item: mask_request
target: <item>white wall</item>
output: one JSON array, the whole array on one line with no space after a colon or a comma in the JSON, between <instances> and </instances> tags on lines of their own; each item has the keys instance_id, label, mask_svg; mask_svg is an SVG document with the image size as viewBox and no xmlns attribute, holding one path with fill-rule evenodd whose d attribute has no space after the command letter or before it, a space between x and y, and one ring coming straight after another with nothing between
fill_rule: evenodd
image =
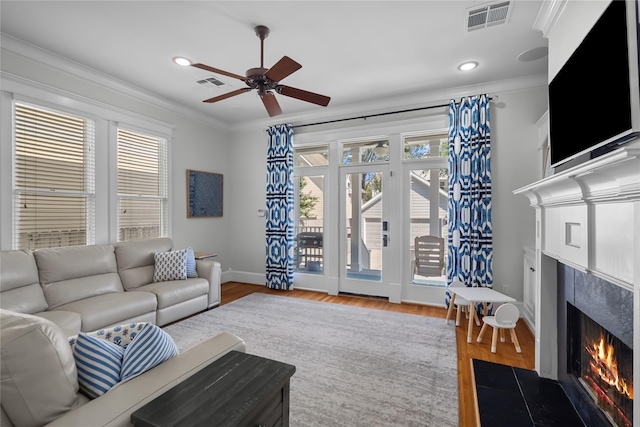
<instances>
[{"instance_id":1,"label":"white wall","mask_svg":"<svg viewBox=\"0 0 640 427\"><path fill-rule=\"evenodd\" d=\"M245 273L241 275L235 274L231 277L235 280L264 284L264 276L266 269L266 244L265 225L266 217L257 216L258 209L266 209L266 158L268 137L265 130L258 129L254 130L235 132L232 137L230 149L231 191L231 208L232 216L230 226L230 263L224 266L225 273L229 267L235 271Z\"/></svg>"},{"instance_id":2,"label":"white wall","mask_svg":"<svg viewBox=\"0 0 640 427\"><path fill-rule=\"evenodd\" d=\"M155 105L110 89L96 82L75 76L58 68L35 61L3 49L0 65L2 72L24 79L25 85L36 87L40 91L54 90L59 94L84 98L157 121L163 122L174 126L172 146L171 180L170 185L172 190L171 223L172 236L176 247L192 246L196 251L216 252L223 266L229 262L228 248L229 244L229 226L233 210L230 204L230 137L228 132L189 118L188 113L180 114L163 107ZM186 219L186 169L193 169L224 174L224 216L220 218L202 218ZM3 193L0 202L3 206L11 205L10 194ZM5 225L11 221L10 215L6 215L7 210L3 209L4 214L0 219L1 223ZM5 117L3 110L2 124L10 123L10 117ZM4 244L2 249L11 249Z\"/></svg>"},{"instance_id":3,"label":"white wall","mask_svg":"<svg viewBox=\"0 0 640 427\"><path fill-rule=\"evenodd\" d=\"M523 278L524 246L534 246L535 242L534 228L535 222L535 212L524 198L514 195L512 191L539 179L542 166L539 161L538 148L538 134L536 123L547 109L547 87L543 88L499 94L499 101L491 108L492 158L492 192L494 247L494 288L522 301L523 297Z\"/></svg>"}]
</instances>

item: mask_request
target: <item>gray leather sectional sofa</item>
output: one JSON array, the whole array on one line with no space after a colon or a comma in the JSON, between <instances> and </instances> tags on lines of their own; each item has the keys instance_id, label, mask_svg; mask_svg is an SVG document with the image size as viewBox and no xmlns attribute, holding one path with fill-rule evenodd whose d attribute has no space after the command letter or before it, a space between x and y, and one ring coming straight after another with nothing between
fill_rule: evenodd
<instances>
[{"instance_id":1,"label":"gray leather sectional sofa","mask_svg":"<svg viewBox=\"0 0 640 427\"><path fill-rule=\"evenodd\" d=\"M207 366L231 350L246 351L244 340L225 331L211 338L203 337L203 342L132 379L118 384L106 393L92 400L79 392L76 365L68 337L85 332L136 322L151 322L161 326L218 305L220 301L220 263L213 261L196 260L197 278L153 283L154 253L168 251L174 246L170 238L125 242L114 245L96 245L28 251L4 251L0 253L0 427L43 426L77 427L98 426L131 426L131 413Z\"/></svg>"},{"instance_id":2,"label":"gray leather sectional sofa","mask_svg":"<svg viewBox=\"0 0 640 427\"><path fill-rule=\"evenodd\" d=\"M114 245L92 245L38 250L2 251L0 255L0 308L14 312L30 314L46 318L58 326L69 336L131 322L150 322L161 326L218 305L220 301L220 263L209 260L196 260L197 278L159 282L153 282L155 252L167 252L174 247L170 237L144 240L121 242Z\"/></svg>"},{"instance_id":3,"label":"gray leather sectional sofa","mask_svg":"<svg viewBox=\"0 0 640 427\"><path fill-rule=\"evenodd\" d=\"M246 351L245 341L231 333L223 332L173 357L132 379L118 384L106 393L92 400L80 393L76 364L66 335L53 323L41 317L0 309L0 333L2 344L0 373L1 377L0 423L1 427L93 427L98 426L131 427L131 414L165 392L198 372L231 350Z\"/></svg>"}]
</instances>

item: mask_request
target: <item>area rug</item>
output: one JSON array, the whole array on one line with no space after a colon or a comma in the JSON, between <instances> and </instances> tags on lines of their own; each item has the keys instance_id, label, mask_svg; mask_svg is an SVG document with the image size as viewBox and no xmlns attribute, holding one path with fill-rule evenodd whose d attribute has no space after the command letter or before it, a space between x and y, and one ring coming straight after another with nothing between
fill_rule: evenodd
<instances>
[{"instance_id":1,"label":"area rug","mask_svg":"<svg viewBox=\"0 0 640 427\"><path fill-rule=\"evenodd\" d=\"M244 339L249 353L295 365L296 372L291 379L290 426L329 426L458 426L458 384L455 328L445 324L444 319L257 293L253 293L233 302L163 328L172 336L180 350L184 351L219 332L228 331Z\"/></svg>"}]
</instances>

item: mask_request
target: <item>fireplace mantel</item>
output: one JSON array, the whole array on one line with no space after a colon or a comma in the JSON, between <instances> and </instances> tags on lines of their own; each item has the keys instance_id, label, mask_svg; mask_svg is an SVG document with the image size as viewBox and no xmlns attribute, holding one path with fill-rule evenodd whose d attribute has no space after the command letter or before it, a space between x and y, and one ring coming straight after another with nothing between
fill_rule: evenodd
<instances>
[{"instance_id":1,"label":"fireplace mantel","mask_svg":"<svg viewBox=\"0 0 640 427\"><path fill-rule=\"evenodd\" d=\"M527 197L536 212L535 232L536 292L535 337L536 342L535 357L536 370L541 377L558 379L557 305L557 261L598 277L634 292L634 344L640 342L640 139L636 139L613 151L516 190L514 194ZM640 384L640 357L634 357L634 385ZM640 425L640 398L634 401L634 424Z\"/></svg>"},{"instance_id":2,"label":"fireplace mantel","mask_svg":"<svg viewBox=\"0 0 640 427\"><path fill-rule=\"evenodd\" d=\"M514 191L515 194L521 194L529 198L532 207L540 207L589 202L595 203L614 202L640 200L640 141L637 140L616 150L556 174Z\"/></svg>"},{"instance_id":3,"label":"fireplace mantel","mask_svg":"<svg viewBox=\"0 0 640 427\"><path fill-rule=\"evenodd\" d=\"M639 258L640 223L640 140L636 140L614 151L514 191L514 194L527 196L532 207L536 208L536 247L546 255L579 269L596 275L633 291L638 282L636 267Z\"/></svg>"}]
</instances>

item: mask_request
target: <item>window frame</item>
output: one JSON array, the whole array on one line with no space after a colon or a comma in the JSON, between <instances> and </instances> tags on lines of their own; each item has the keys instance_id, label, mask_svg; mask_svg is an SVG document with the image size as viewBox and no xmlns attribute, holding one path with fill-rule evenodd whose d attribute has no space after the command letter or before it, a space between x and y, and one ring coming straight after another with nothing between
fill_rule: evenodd
<instances>
[{"instance_id":1,"label":"window frame","mask_svg":"<svg viewBox=\"0 0 640 427\"><path fill-rule=\"evenodd\" d=\"M132 200L158 200L161 202L160 211L160 216L159 233L157 237L165 237L169 236L170 220L169 222L170 205L169 201L170 191L169 170L170 172L170 159L169 152L170 142L166 135L161 135L134 127L120 124L115 124L116 139L115 146L116 158L114 172L116 184L115 189L116 196L115 207L116 215L115 238L115 242L126 241L121 239L121 231L120 222L121 218L119 210L121 201L125 199ZM159 149L163 150L164 159L159 155L158 162L158 170L159 180L164 181L159 183L158 195L140 194L128 194L120 193L118 180L119 176L119 150L118 133L120 130L141 135L146 137L157 138L159 145L165 145Z\"/></svg>"},{"instance_id":2,"label":"window frame","mask_svg":"<svg viewBox=\"0 0 640 427\"><path fill-rule=\"evenodd\" d=\"M404 149L406 144L406 140L418 138L430 138L438 136L442 136L441 139L448 138L448 129L442 128L435 129L431 129L426 131L406 132L401 134L402 156L401 162L402 164L414 162L415 163L420 163L426 161L433 163L435 165L446 163L448 164L448 156L427 156L420 158L407 158L404 154Z\"/></svg>"},{"instance_id":3,"label":"window frame","mask_svg":"<svg viewBox=\"0 0 640 427\"><path fill-rule=\"evenodd\" d=\"M12 249L35 249L61 246L20 245L19 229L20 215L18 204L22 196L27 195L76 198L85 200L85 234L84 245L95 244L95 214L96 210L95 201L95 183L96 179L95 168L95 149L96 143L95 130L96 124L93 118L63 109L15 99L11 103L11 117L12 121L11 128L11 148L12 152L11 163L11 244ZM17 116L19 105L34 110L38 110L54 115L58 115L83 121L85 125L88 125L90 134L83 134L83 162L84 160L82 186L85 187L84 191L72 190L60 188L47 189L41 188L18 188L17 168L18 144ZM39 232L35 229L32 234L46 234L46 231ZM52 230L50 232L60 232L64 230ZM70 246L75 244L65 245Z\"/></svg>"},{"instance_id":4,"label":"window frame","mask_svg":"<svg viewBox=\"0 0 640 427\"><path fill-rule=\"evenodd\" d=\"M172 148L175 125L131 111L49 86L7 76L2 76L3 87L0 91L0 115L7 125L0 128L0 200L8 201L12 200L13 180L13 122L12 102L19 101L95 120L96 161L95 166L95 244L113 244L117 242L117 221L116 138L115 127L121 126L167 139L167 174L168 190L167 235L172 236ZM0 208L0 250L13 250L13 203L1 203Z\"/></svg>"}]
</instances>

